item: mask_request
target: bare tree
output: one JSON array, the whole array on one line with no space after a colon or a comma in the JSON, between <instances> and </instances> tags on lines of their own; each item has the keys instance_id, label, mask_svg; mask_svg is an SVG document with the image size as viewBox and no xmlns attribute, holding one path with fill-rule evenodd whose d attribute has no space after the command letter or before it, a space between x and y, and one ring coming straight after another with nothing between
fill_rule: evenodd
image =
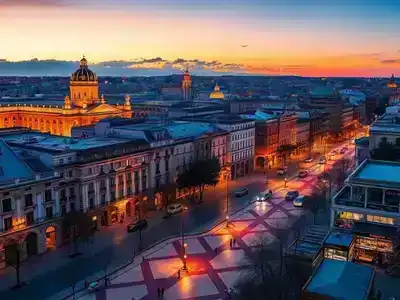
<instances>
[{"instance_id":1,"label":"bare tree","mask_svg":"<svg viewBox=\"0 0 400 300\"><path fill-rule=\"evenodd\" d=\"M286 275L281 273L280 261L276 251L276 245L273 245L273 241L268 237L262 235L253 240L251 246L252 252L245 257L246 263L249 266L241 280L235 285L237 292L233 297L235 299L247 299L258 300L267 299L276 300L285 299L286 287Z\"/></svg>"},{"instance_id":2,"label":"bare tree","mask_svg":"<svg viewBox=\"0 0 400 300\"><path fill-rule=\"evenodd\" d=\"M333 167L333 181L336 186L340 189L344 186L344 182L347 177L347 175L348 171L352 164L352 161L349 159L340 159Z\"/></svg>"},{"instance_id":3,"label":"bare tree","mask_svg":"<svg viewBox=\"0 0 400 300\"><path fill-rule=\"evenodd\" d=\"M22 245L23 241L19 240L18 241L14 241L11 243L5 246L5 253L6 263L14 268L16 272L16 283L15 288L17 288L21 286L20 272L20 268L22 263Z\"/></svg>"}]
</instances>

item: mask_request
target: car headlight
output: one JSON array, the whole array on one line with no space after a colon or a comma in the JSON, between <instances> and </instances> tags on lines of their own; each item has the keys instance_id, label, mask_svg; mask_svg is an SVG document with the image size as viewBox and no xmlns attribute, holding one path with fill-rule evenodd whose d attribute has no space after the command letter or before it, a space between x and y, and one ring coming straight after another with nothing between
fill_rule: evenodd
<instances>
[{"instance_id":1,"label":"car headlight","mask_svg":"<svg viewBox=\"0 0 400 300\"><path fill-rule=\"evenodd\" d=\"M257 200L259 200L259 197L256 197Z\"/></svg>"}]
</instances>

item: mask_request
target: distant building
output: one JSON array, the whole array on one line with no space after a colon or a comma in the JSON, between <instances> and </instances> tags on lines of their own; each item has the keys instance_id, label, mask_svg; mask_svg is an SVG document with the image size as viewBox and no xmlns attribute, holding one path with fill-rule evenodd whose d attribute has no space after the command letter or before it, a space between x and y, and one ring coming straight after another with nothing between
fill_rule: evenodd
<instances>
[{"instance_id":1,"label":"distant building","mask_svg":"<svg viewBox=\"0 0 400 300\"><path fill-rule=\"evenodd\" d=\"M224 93L220 91L220 88L218 84L216 84L216 85L213 92L210 93L209 98L212 100L223 100L224 98Z\"/></svg>"},{"instance_id":2,"label":"distant building","mask_svg":"<svg viewBox=\"0 0 400 300\"><path fill-rule=\"evenodd\" d=\"M191 100L192 100L192 80L190 75L188 69L186 69L183 80L181 85L182 93L182 100L186 101Z\"/></svg>"},{"instance_id":3,"label":"distant building","mask_svg":"<svg viewBox=\"0 0 400 300\"><path fill-rule=\"evenodd\" d=\"M97 122L101 119L111 116L118 116L130 119L131 115L130 97L126 97L124 105L115 105L107 104L103 96L99 96L99 84L97 75L89 69L85 58L81 58L79 69L72 74L70 78L69 96L66 96L63 103L59 101L46 101L44 100L4 105L0 105L0 128L18 127L19 126L30 128L45 133L49 133L57 135L70 136L72 127L92 124Z\"/></svg>"}]
</instances>

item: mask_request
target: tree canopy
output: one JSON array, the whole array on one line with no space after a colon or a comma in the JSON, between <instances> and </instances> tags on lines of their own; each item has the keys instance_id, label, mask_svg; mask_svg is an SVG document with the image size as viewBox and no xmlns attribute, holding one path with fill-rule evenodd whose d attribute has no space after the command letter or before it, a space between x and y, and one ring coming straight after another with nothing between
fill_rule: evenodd
<instances>
[{"instance_id":1,"label":"tree canopy","mask_svg":"<svg viewBox=\"0 0 400 300\"><path fill-rule=\"evenodd\" d=\"M397 159L396 151L394 145L384 140L382 140L379 144L377 148L372 151L371 156L372 159L377 160L396 161Z\"/></svg>"},{"instance_id":2,"label":"tree canopy","mask_svg":"<svg viewBox=\"0 0 400 300\"><path fill-rule=\"evenodd\" d=\"M77 253L77 242L80 240L86 240L94 233L91 218L86 214L82 212L69 212L64 216L63 221L63 226L64 232L69 240L74 244L75 254Z\"/></svg>"},{"instance_id":3,"label":"tree canopy","mask_svg":"<svg viewBox=\"0 0 400 300\"><path fill-rule=\"evenodd\" d=\"M282 145L277 148L277 153L281 155L283 157L283 161L285 165L287 161L287 159L292 153L292 152L296 150L296 145L288 144L284 144L286 145Z\"/></svg>"},{"instance_id":4,"label":"tree canopy","mask_svg":"<svg viewBox=\"0 0 400 300\"><path fill-rule=\"evenodd\" d=\"M220 170L219 159L215 158L205 160L201 160L194 163L191 168L190 168L181 174L178 175L177 184L180 189L187 189L194 194L198 189L200 193L200 201L203 197L204 188L207 186L214 186L219 183Z\"/></svg>"}]
</instances>

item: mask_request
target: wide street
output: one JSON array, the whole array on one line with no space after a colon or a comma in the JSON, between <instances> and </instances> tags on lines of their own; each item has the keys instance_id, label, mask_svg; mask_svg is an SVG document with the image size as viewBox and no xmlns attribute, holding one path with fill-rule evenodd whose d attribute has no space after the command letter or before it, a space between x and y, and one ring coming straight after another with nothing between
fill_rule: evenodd
<instances>
[{"instance_id":1,"label":"wide street","mask_svg":"<svg viewBox=\"0 0 400 300\"><path fill-rule=\"evenodd\" d=\"M109 269L115 269L132 261L134 250L138 248L138 233L127 234L125 225L115 226L97 234L92 244L81 245L83 255L73 260L68 258L68 249L63 249L38 257L22 266L21 277L30 283L18 290L10 291L5 289L14 284L15 278L14 269L8 268L0 278L0 289L5 291L0 294L0 299L45 299L51 297L51 299L59 299L71 292L71 286L74 281L79 282L77 289L81 288L83 280L95 274L101 274L104 267L107 263ZM206 190L204 203L188 205L188 209L184 214L174 216L168 219L161 219L162 213L156 214L149 222L149 228L142 233L142 244L144 248L171 236L179 236L181 232L182 217L186 235L203 232L211 228L219 222L224 220L226 215L226 183L221 183L214 189ZM269 189L274 190L284 184L284 177L277 178L275 170L269 170L268 175L268 187L265 182L266 176L261 173L255 173L250 176L229 183L228 187L230 192L228 212L232 213L247 205L256 194ZM322 167L315 166L319 162L315 159L311 164L301 164L300 168L315 170L313 175L304 179L295 178L288 183L288 188L301 189L308 193L312 190L316 174L323 171ZM249 195L238 198L234 196L234 191L240 187L248 187ZM292 164L287 175L289 180L298 173L297 164ZM349 158L353 158L355 151L351 148L345 155ZM338 159L342 156L337 155L334 159ZM111 297L106 299L120 299ZM105 299L101 295L99 299ZM155 299L150 297L145 299Z\"/></svg>"}]
</instances>

